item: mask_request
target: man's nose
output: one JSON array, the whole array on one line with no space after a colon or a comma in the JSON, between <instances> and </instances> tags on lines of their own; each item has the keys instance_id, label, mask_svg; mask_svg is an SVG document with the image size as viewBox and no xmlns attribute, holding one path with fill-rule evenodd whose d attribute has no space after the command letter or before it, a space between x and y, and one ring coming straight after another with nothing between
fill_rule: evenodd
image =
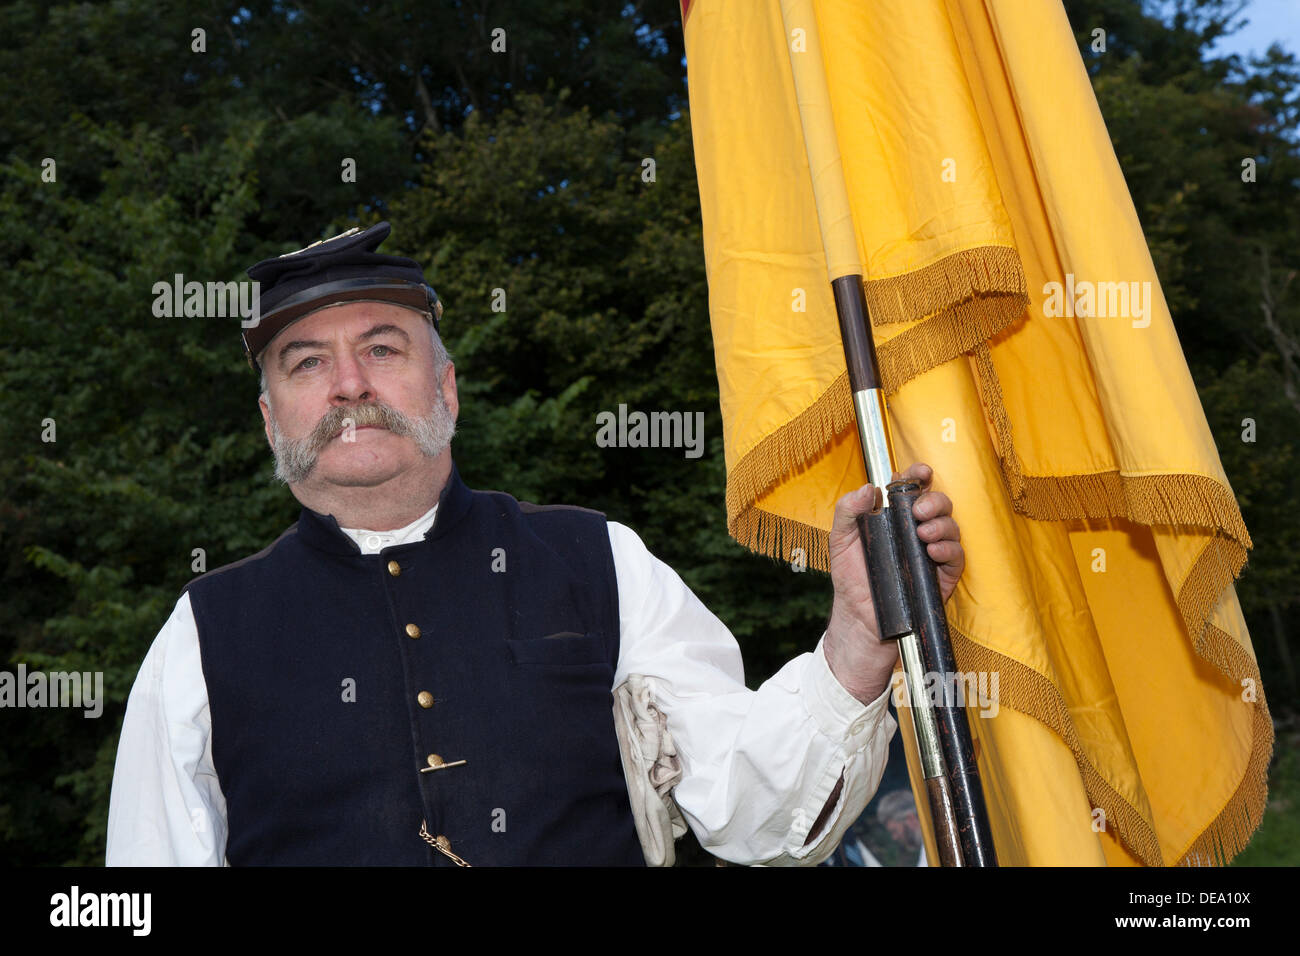
<instances>
[{"instance_id":1,"label":"man's nose","mask_svg":"<svg viewBox=\"0 0 1300 956\"><path fill-rule=\"evenodd\" d=\"M331 401L335 404L346 404L371 400L375 397L373 385L369 380L364 366L354 355L344 354L335 362Z\"/></svg>"}]
</instances>

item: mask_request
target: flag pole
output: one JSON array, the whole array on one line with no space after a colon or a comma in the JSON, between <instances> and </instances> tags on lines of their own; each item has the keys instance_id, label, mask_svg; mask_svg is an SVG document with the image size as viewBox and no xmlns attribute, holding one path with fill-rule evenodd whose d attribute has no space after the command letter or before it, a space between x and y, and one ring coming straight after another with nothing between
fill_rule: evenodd
<instances>
[{"instance_id":1,"label":"flag pole","mask_svg":"<svg viewBox=\"0 0 1300 956\"><path fill-rule=\"evenodd\" d=\"M859 521L881 641L897 639L941 863L945 866L997 866L996 857L965 708L953 700L957 668L950 642L936 570L918 534L911 506L922 491L916 480L892 481L896 470L885 401L864 292L864 276L835 134L812 0L781 0L782 15L829 276L832 285L868 481L885 490L882 510ZM944 700L932 701L925 676L930 675L944 690Z\"/></svg>"}]
</instances>

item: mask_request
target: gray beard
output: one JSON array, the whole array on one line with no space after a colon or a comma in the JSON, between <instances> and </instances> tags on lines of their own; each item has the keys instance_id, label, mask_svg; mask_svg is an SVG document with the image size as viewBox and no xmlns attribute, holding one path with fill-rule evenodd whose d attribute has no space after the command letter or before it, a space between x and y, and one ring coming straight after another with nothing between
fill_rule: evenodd
<instances>
[{"instance_id":1,"label":"gray beard","mask_svg":"<svg viewBox=\"0 0 1300 956\"><path fill-rule=\"evenodd\" d=\"M274 445L275 477L286 485L303 482L315 468L321 450L350 424L357 428L369 425L382 426L398 436L411 436L425 457L437 457L448 447L455 433L455 421L440 390L435 390L435 404L429 415L424 417L411 417L382 402L333 407L306 437L291 440L282 432L268 400L268 412Z\"/></svg>"}]
</instances>

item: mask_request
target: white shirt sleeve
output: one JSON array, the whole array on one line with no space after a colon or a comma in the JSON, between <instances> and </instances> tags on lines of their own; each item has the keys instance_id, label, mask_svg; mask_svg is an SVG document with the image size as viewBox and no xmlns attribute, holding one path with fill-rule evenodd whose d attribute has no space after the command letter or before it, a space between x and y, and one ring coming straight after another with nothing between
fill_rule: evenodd
<instances>
[{"instance_id":1,"label":"white shirt sleeve","mask_svg":"<svg viewBox=\"0 0 1300 956\"><path fill-rule=\"evenodd\" d=\"M188 594L184 594L157 636L142 665L129 697L116 758L109 809L106 861L108 866L222 866L225 862L226 806L212 761L210 713L195 624Z\"/></svg>"},{"instance_id":2,"label":"white shirt sleeve","mask_svg":"<svg viewBox=\"0 0 1300 956\"><path fill-rule=\"evenodd\" d=\"M825 860L877 789L887 760L888 744L898 724L888 712L888 688L868 706L858 701L833 677L820 642L816 650L795 657L755 691L745 687L740 647L725 625L704 606L671 567L653 556L632 529L615 522L608 522L618 581L621 639L615 688L633 673L649 678L656 707L665 714L684 773L673 792L675 801L703 846L716 856L735 863L809 865ZM803 845L842 774L845 783L833 813L811 844Z\"/></svg>"}]
</instances>

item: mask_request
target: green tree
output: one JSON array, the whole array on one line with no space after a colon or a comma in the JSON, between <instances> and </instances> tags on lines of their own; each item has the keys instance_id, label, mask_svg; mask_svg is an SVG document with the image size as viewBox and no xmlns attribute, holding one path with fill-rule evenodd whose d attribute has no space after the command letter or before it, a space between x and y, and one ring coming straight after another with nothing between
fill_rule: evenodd
<instances>
[{"instance_id":1,"label":"green tree","mask_svg":"<svg viewBox=\"0 0 1300 956\"><path fill-rule=\"evenodd\" d=\"M0 711L0 853L10 863L101 862L109 782L125 700L142 657L194 569L199 548L209 569L261 549L297 516L297 503L272 480L251 373L241 358L235 320L157 318L153 286L177 273L202 280L235 280L249 264L354 224L393 219L395 249L420 259L447 304L444 326L464 400L455 453L468 482L539 501L569 501L599 508L638 531L742 640L751 684L818 639L828 609L829 581L745 553L725 535L721 432L676 3L627 3L616 10L589 0L518 0L494 5L488 19L456 0L355 5L266 2L194 5L130 0L53 5L21 0L0 7L0 205L7 227L0 235L0 402L0 559L0 658L46 669L103 670L109 705L97 722L59 711ZM1297 65L1279 50L1257 64L1209 58L1206 47L1229 23L1230 4L1211 0L1148 7L1134 0L1069 0L1067 6L1230 477L1258 546L1239 588L1266 676L1281 675L1295 655L1296 556L1284 545L1296 535L1297 318ZM705 453L596 447L596 414L619 407L705 413ZM1108 29L1107 53L1090 51L1092 27ZM357 159L357 182L343 181L340 161ZM1242 182L1242 158L1256 160L1256 182ZM1244 418L1256 421L1257 441L1241 441ZM491 50L495 28L505 29L505 53ZM193 29L205 29L205 53L194 52Z\"/></svg>"}]
</instances>

